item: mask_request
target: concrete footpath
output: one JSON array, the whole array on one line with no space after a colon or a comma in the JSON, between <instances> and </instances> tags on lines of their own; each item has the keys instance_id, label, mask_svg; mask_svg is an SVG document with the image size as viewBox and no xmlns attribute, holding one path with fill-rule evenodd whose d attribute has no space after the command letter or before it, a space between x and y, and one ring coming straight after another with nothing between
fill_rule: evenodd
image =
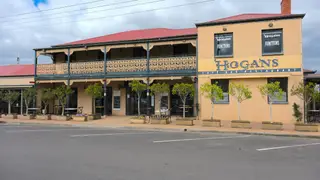
<instances>
[{"instance_id":1,"label":"concrete footpath","mask_svg":"<svg viewBox=\"0 0 320 180\"><path fill-rule=\"evenodd\" d=\"M55 121L51 120L47 121L41 120L26 120L14 119L16 120L8 119L0 119L0 121L9 125L12 124L33 124L54 125L71 126L82 127L105 128L133 128L149 130L174 131L183 131L206 132L220 132L233 133L248 134L263 135L284 136L299 137L320 138L320 132L298 132L293 130L293 127L288 126L282 131L266 130L262 130L259 126L259 124L253 125L253 129L243 129L231 128L227 122L223 122L224 126L219 128L211 127L201 127L201 121L195 121L195 126L178 126L174 124L165 125L143 124L130 124L130 117L124 116L120 117L118 116L116 117L108 117L104 119L86 122L64 121Z\"/></svg>"}]
</instances>

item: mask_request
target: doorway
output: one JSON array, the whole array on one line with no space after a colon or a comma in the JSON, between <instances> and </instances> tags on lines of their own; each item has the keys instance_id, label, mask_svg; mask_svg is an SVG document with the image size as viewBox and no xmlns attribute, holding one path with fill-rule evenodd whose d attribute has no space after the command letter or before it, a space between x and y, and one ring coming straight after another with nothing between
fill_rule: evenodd
<instances>
[{"instance_id":1,"label":"doorway","mask_svg":"<svg viewBox=\"0 0 320 180\"><path fill-rule=\"evenodd\" d=\"M107 87L107 95L106 93L107 99L106 107L107 109L107 114L105 114L109 116L112 115L112 87ZM103 116L105 115L104 106L104 97L96 99L95 100L95 111L97 114L101 114Z\"/></svg>"}]
</instances>

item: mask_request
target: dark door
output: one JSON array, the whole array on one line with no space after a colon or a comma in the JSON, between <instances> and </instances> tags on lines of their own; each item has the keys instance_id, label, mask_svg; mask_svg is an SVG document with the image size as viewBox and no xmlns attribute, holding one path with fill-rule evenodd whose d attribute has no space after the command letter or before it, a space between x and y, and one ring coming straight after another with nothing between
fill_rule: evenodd
<instances>
[{"instance_id":1,"label":"dark door","mask_svg":"<svg viewBox=\"0 0 320 180\"><path fill-rule=\"evenodd\" d=\"M171 115L183 116L183 104L181 99L180 96L176 95L171 95ZM191 117L193 116L193 112L194 108L193 109L194 99L192 97L188 97L186 101L186 110L185 108L186 114L185 112L186 117Z\"/></svg>"},{"instance_id":2,"label":"dark door","mask_svg":"<svg viewBox=\"0 0 320 180\"><path fill-rule=\"evenodd\" d=\"M127 109L126 114L129 115L138 115L138 97L136 93L131 91L131 88L127 88L127 92L126 109ZM140 114L142 115L146 115L148 110L148 100L147 91L146 91L141 94L140 105ZM150 114L154 114L154 105L153 96L149 96L150 104Z\"/></svg>"},{"instance_id":3,"label":"dark door","mask_svg":"<svg viewBox=\"0 0 320 180\"><path fill-rule=\"evenodd\" d=\"M112 87L107 87L107 95L106 93L107 99L106 107L107 109L107 113L106 115L112 115ZM104 97L102 98L96 99L95 102L95 111L98 115L98 113L102 115L103 116L105 115L104 112L105 114L104 107Z\"/></svg>"}]
</instances>

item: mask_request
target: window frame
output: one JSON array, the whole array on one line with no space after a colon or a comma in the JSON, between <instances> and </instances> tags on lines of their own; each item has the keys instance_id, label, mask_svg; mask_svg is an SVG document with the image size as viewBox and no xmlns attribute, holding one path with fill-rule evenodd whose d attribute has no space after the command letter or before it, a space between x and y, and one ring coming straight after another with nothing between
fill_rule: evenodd
<instances>
[{"instance_id":1,"label":"window frame","mask_svg":"<svg viewBox=\"0 0 320 180\"><path fill-rule=\"evenodd\" d=\"M213 84L217 82L218 82L217 86L218 85L223 90L224 98L227 93L227 100L222 99L224 100L215 101L214 104L229 104L230 102L229 87L230 89L230 80L228 79L211 79L211 84ZM223 86L222 88L221 86L223 85L219 84L219 80L220 81L227 81L227 89L225 93Z\"/></svg>"},{"instance_id":2,"label":"window frame","mask_svg":"<svg viewBox=\"0 0 320 180\"><path fill-rule=\"evenodd\" d=\"M232 32L227 32L225 33L215 33L214 36L214 57L217 58L232 58L234 55L234 33ZM221 36L222 35L230 35L232 36L231 45L232 47L231 48L232 50L231 55L218 55L217 52L217 45L216 41L217 43L216 38L217 36Z\"/></svg>"},{"instance_id":3,"label":"window frame","mask_svg":"<svg viewBox=\"0 0 320 180\"><path fill-rule=\"evenodd\" d=\"M280 82L280 88L281 86L281 81L278 81L281 79L286 81L286 90L281 89L286 93L285 99L286 98L285 100L276 100L271 103L274 104L286 104L290 103L288 101L288 86L289 82L288 81L288 77L282 77L284 78L280 77L282 78L269 78L267 79L267 83L274 82L278 82L276 81ZM270 98L268 97L267 96L268 104L270 104Z\"/></svg>"},{"instance_id":4,"label":"window frame","mask_svg":"<svg viewBox=\"0 0 320 180\"><path fill-rule=\"evenodd\" d=\"M281 28L277 29L262 29L261 32L261 44L262 56L266 56L279 55L283 55L284 53L284 38L283 29ZM265 41L264 36L264 32L271 32L274 31L281 31L281 52L274 52L268 53L264 52L264 46L265 42L264 39Z\"/></svg>"},{"instance_id":5,"label":"window frame","mask_svg":"<svg viewBox=\"0 0 320 180\"><path fill-rule=\"evenodd\" d=\"M119 90L114 90L113 93L113 105L112 109L115 110L121 110L121 91ZM116 102L115 99L116 97L119 98L119 107L117 106L116 108L115 103ZM117 95L118 94L120 95Z\"/></svg>"}]
</instances>

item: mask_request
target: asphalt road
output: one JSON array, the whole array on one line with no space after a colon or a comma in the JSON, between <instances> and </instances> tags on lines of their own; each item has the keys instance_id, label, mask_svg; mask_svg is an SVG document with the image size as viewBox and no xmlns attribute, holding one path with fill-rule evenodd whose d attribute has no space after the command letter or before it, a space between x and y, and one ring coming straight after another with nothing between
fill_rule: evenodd
<instances>
[{"instance_id":1,"label":"asphalt road","mask_svg":"<svg viewBox=\"0 0 320 180\"><path fill-rule=\"evenodd\" d=\"M244 135L219 133L166 132L123 129L100 129L69 127L25 125L0 125L0 180L210 180L214 179L223 180L320 180L320 140L299 138Z\"/></svg>"}]
</instances>

